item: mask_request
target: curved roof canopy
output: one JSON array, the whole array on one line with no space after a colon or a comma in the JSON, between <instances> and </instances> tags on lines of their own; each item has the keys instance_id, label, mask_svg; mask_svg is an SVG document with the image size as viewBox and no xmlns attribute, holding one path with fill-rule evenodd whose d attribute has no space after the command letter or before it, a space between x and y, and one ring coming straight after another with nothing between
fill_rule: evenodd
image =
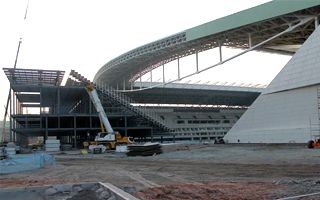
<instances>
[{"instance_id":1,"label":"curved roof canopy","mask_svg":"<svg viewBox=\"0 0 320 200\"><path fill-rule=\"evenodd\" d=\"M307 18L316 17L320 14L320 0L307 0L301 1L279 0L275 0L219 19L198 26L159 40L142 46L123 54L104 65L96 74L94 79L95 83L101 81L114 87L118 86L123 89L123 83L127 87L129 82L132 82L140 76L159 66L179 58L217 47L221 45L234 48L249 48L249 34L252 45L258 44L279 33ZM315 28L315 21L309 21L309 22L260 46L255 50L288 54L293 54L297 48L305 41Z\"/></svg>"},{"instance_id":2,"label":"curved roof canopy","mask_svg":"<svg viewBox=\"0 0 320 200\"><path fill-rule=\"evenodd\" d=\"M180 84L173 83L160 87L155 87L151 89L131 92L125 94L132 99L137 103L148 104L182 104L205 105L217 105L240 106L250 106L253 102L260 94L264 88L244 87L237 86L217 85L190 84ZM150 84L145 82L146 86Z\"/></svg>"}]
</instances>

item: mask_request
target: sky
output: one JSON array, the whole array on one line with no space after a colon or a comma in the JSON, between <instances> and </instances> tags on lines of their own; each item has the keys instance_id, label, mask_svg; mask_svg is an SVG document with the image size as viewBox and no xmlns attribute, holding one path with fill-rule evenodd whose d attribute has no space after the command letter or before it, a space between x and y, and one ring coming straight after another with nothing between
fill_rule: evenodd
<instances>
[{"instance_id":1,"label":"sky","mask_svg":"<svg viewBox=\"0 0 320 200\"><path fill-rule=\"evenodd\" d=\"M25 68L65 70L67 75L72 68L92 80L97 71L106 63L112 59L137 47L230 14L267 2L267 0L171 0L75 0L29 0L29 6L26 20L24 20L25 11L28 0L0 0L0 68L13 67L15 59L19 38L23 38L18 59L17 68ZM267 84L281 69L291 57L272 54L251 52L231 62L194 77L191 81L214 82L240 82ZM0 72L2 91L0 95L0 117L2 116L9 86L8 81L3 72ZM225 52L224 56L237 53L239 50ZM194 62L191 57L180 62L189 63ZM185 74L195 69L191 68L183 68ZM202 59L200 54L200 63L205 63L208 59Z\"/></svg>"}]
</instances>

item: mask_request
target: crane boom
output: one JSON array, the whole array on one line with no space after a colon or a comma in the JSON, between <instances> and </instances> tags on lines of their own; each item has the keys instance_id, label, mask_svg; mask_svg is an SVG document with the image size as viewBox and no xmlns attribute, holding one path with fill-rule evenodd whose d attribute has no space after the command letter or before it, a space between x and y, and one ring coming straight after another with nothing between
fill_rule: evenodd
<instances>
[{"instance_id":1,"label":"crane boom","mask_svg":"<svg viewBox=\"0 0 320 200\"><path fill-rule=\"evenodd\" d=\"M99 140L103 141L101 140L111 141L115 140L115 133L107 117L100 100L98 96L97 92L93 84L90 84L86 86L86 89L89 95L91 100L93 103L95 107L97 112L98 112L100 121L102 122L106 130L107 135L103 137L102 138L99 132L97 138L96 136L96 141Z\"/></svg>"}]
</instances>

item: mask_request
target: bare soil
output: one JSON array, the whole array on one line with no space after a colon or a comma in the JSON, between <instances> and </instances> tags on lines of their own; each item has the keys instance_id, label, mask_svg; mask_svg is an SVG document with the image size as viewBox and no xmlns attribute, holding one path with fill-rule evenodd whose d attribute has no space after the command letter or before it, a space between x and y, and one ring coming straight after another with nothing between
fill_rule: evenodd
<instances>
[{"instance_id":1,"label":"bare soil","mask_svg":"<svg viewBox=\"0 0 320 200\"><path fill-rule=\"evenodd\" d=\"M320 149L308 149L304 146L298 145L207 145L200 144L196 145L179 145L167 145L163 147L164 154L148 157L127 157L122 154L115 153L80 155L78 151L68 152L64 154L56 155L56 165L39 170L0 176L0 187L20 187L66 183L89 182L109 182L141 199L154 199L158 200L171 199L274 199L320 191ZM320 196L304 198L305 199L316 199Z\"/></svg>"}]
</instances>

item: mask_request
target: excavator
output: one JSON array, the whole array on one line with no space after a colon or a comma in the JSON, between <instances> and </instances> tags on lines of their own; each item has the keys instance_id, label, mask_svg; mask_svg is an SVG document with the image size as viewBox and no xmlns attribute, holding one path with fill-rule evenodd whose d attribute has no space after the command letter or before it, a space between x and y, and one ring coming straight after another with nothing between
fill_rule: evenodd
<instances>
[{"instance_id":1,"label":"excavator","mask_svg":"<svg viewBox=\"0 0 320 200\"><path fill-rule=\"evenodd\" d=\"M101 144L105 145L108 149L112 150L116 149L116 146L125 144L125 145L133 143L134 142L130 141L129 137L124 137L118 132L113 130L112 126L110 124L102 105L97 93L97 92L93 83L89 83L86 87L86 89L92 102L94 105L99 115L100 122L101 128L101 132L98 133L94 141L90 141L89 144L93 145L97 145Z\"/></svg>"}]
</instances>

